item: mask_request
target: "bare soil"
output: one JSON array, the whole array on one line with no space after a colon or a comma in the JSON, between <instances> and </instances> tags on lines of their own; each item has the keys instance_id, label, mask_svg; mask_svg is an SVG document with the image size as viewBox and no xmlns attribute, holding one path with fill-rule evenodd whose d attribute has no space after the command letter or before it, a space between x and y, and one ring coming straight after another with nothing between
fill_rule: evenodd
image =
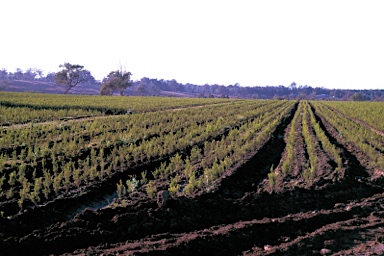
<instances>
[{"instance_id":1,"label":"bare soil","mask_svg":"<svg viewBox=\"0 0 384 256\"><path fill-rule=\"evenodd\" d=\"M55 213L55 206L49 207L34 214L21 214L12 219L0 219L0 249L2 255L118 255L318 255L384 255L384 203L383 170L370 169L363 152L338 136L337 131L322 117L316 113L316 117L332 143L341 150L344 165L341 170L335 171L331 160L320 146L317 150L320 166L313 183L309 186L303 186L300 174L305 167L300 164L291 179L280 182L281 189L271 191L264 188L271 165L278 166L284 156L285 143L284 136L293 117L293 113L279 126L256 154L249 155L244 163L235 167L218 180L213 190L209 192L195 194L189 197L170 198L164 205L158 205L156 198L150 199L140 190L130 196L124 207L93 209L84 209L77 214L65 217L67 207L74 207L71 199L60 201L60 212ZM306 159L304 142L300 137L301 125L297 125L297 153L300 161ZM97 193L103 196L110 192L99 186ZM88 199L78 204L92 201L91 194Z\"/></svg>"}]
</instances>

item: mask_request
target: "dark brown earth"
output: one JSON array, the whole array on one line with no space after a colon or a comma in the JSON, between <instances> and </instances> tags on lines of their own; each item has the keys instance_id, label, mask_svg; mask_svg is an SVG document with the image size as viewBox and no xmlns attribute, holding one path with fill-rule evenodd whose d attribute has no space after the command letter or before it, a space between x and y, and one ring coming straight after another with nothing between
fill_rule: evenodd
<instances>
[{"instance_id":1,"label":"dark brown earth","mask_svg":"<svg viewBox=\"0 0 384 256\"><path fill-rule=\"evenodd\" d=\"M244 163L232 169L217 181L212 191L204 192L198 191L190 197L171 198L164 204L158 204L157 198L149 199L140 189L123 200L124 207L112 207L95 210L85 209L78 214L67 216L67 211L93 199L91 195L82 200L62 200L59 204L21 214L10 220L0 219L0 247L1 255L77 255L212 255L384 255L384 203L383 170L370 169L367 158L357 147L342 140L335 129L323 118L317 114L317 118L330 140L341 151L344 164L343 168L336 172L332 166L332 161L320 147L318 151L320 169L310 186L303 181L300 175L302 166L288 179L282 180L277 190L267 189L268 179L267 175L272 165L278 166L284 154L285 144L284 135L292 119L293 113L276 130L257 153L248 157ZM306 161L305 145L298 132L298 146L297 153L301 160ZM101 195L107 192L104 187L99 187L94 190ZM164 183L157 186L167 189ZM300 124L294 129L301 129Z\"/></svg>"}]
</instances>

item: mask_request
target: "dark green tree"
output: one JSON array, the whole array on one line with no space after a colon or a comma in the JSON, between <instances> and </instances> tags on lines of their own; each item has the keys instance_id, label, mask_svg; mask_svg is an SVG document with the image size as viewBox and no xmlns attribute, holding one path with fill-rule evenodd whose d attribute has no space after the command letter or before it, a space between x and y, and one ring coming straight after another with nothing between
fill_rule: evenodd
<instances>
[{"instance_id":1,"label":"dark green tree","mask_svg":"<svg viewBox=\"0 0 384 256\"><path fill-rule=\"evenodd\" d=\"M84 66L76 64L64 63L65 64L59 66L62 70L56 73L55 74L54 79L57 84L61 84L66 86L67 88L68 89L65 91L65 95L71 89L76 86L80 83L83 83L94 79L90 72L89 71L84 69Z\"/></svg>"},{"instance_id":2,"label":"dark green tree","mask_svg":"<svg viewBox=\"0 0 384 256\"><path fill-rule=\"evenodd\" d=\"M363 93L355 93L348 99L351 101L363 101L364 99L363 95L361 94Z\"/></svg>"},{"instance_id":3,"label":"dark green tree","mask_svg":"<svg viewBox=\"0 0 384 256\"><path fill-rule=\"evenodd\" d=\"M130 78L132 74L129 72L124 70L123 71L121 67L120 70L118 70L110 72L101 85L100 91L99 95L113 95L114 91L119 91L120 95L124 95L124 90L130 86L131 86L131 82Z\"/></svg>"}]
</instances>

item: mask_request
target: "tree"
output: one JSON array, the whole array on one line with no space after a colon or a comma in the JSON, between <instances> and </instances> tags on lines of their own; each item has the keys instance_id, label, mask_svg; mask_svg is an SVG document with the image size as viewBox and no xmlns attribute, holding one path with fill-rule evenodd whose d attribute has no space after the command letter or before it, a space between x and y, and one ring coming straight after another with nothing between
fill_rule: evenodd
<instances>
[{"instance_id":1,"label":"tree","mask_svg":"<svg viewBox=\"0 0 384 256\"><path fill-rule=\"evenodd\" d=\"M120 66L120 70L113 71L108 74L107 78L104 79L100 89L100 95L113 95L114 91L118 90L120 93L120 95L124 95L124 90L130 86L131 86L131 83L130 78L132 74L130 72L123 70Z\"/></svg>"},{"instance_id":2,"label":"tree","mask_svg":"<svg viewBox=\"0 0 384 256\"><path fill-rule=\"evenodd\" d=\"M36 79L37 78L41 78L42 76L43 71L39 69L35 68L30 68L26 70L23 74L23 79L25 80L29 80L31 81Z\"/></svg>"},{"instance_id":3,"label":"tree","mask_svg":"<svg viewBox=\"0 0 384 256\"><path fill-rule=\"evenodd\" d=\"M0 91L4 90L8 87L9 83L8 79L9 77L7 70L4 68L3 67L0 71Z\"/></svg>"},{"instance_id":4,"label":"tree","mask_svg":"<svg viewBox=\"0 0 384 256\"><path fill-rule=\"evenodd\" d=\"M16 70L13 74L13 79L16 80L22 80L23 78L23 72L20 68L16 68Z\"/></svg>"},{"instance_id":5,"label":"tree","mask_svg":"<svg viewBox=\"0 0 384 256\"><path fill-rule=\"evenodd\" d=\"M351 101L363 101L364 99L362 93L355 93L348 99Z\"/></svg>"},{"instance_id":6,"label":"tree","mask_svg":"<svg viewBox=\"0 0 384 256\"><path fill-rule=\"evenodd\" d=\"M92 84L90 85L96 84L98 83L92 75L90 71L86 70L84 70L81 72L81 76L82 76L84 80L80 83L85 84Z\"/></svg>"},{"instance_id":7,"label":"tree","mask_svg":"<svg viewBox=\"0 0 384 256\"><path fill-rule=\"evenodd\" d=\"M55 82L55 74L54 72L50 72L44 77L43 76L41 80L43 81L50 82Z\"/></svg>"},{"instance_id":8,"label":"tree","mask_svg":"<svg viewBox=\"0 0 384 256\"><path fill-rule=\"evenodd\" d=\"M9 77L7 70L8 69L2 68L0 71L0 80L4 80L8 79L8 75Z\"/></svg>"},{"instance_id":9,"label":"tree","mask_svg":"<svg viewBox=\"0 0 384 256\"><path fill-rule=\"evenodd\" d=\"M291 90L295 90L297 87L297 86L296 82L292 82L290 86L289 86Z\"/></svg>"},{"instance_id":10,"label":"tree","mask_svg":"<svg viewBox=\"0 0 384 256\"><path fill-rule=\"evenodd\" d=\"M68 89L65 91L65 95L71 89L76 86L80 83L89 81L90 80L94 79L88 70L85 70L83 66L77 64L63 63L65 64L59 66L62 70L56 73L54 79L57 84L61 84L66 86L67 88Z\"/></svg>"}]
</instances>

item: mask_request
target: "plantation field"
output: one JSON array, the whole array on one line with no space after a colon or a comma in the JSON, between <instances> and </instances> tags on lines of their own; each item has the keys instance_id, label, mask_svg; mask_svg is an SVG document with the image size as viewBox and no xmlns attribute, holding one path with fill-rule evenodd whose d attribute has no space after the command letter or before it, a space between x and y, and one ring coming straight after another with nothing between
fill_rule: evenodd
<instances>
[{"instance_id":1,"label":"plantation field","mask_svg":"<svg viewBox=\"0 0 384 256\"><path fill-rule=\"evenodd\" d=\"M376 102L346 102L219 99L191 99L148 97L109 97L57 95L26 93L0 93L0 250L2 255L94 254L113 255L119 254L178 255L322 255L326 254L345 255L384 253L384 127L384 104Z\"/></svg>"}]
</instances>

